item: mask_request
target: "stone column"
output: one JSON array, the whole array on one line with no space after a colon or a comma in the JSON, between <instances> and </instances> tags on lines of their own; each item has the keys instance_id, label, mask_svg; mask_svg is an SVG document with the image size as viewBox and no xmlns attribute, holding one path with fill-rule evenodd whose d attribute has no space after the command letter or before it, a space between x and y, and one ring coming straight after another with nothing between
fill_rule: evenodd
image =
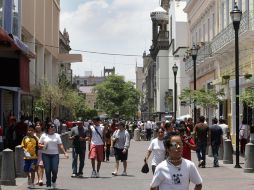
<instances>
[{"instance_id":1,"label":"stone column","mask_svg":"<svg viewBox=\"0 0 254 190\"><path fill-rule=\"evenodd\" d=\"M10 149L4 149L2 153L2 159L1 182L2 185L13 186L17 185L16 184L15 175L14 158L13 151Z\"/></svg>"},{"instance_id":2,"label":"stone column","mask_svg":"<svg viewBox=\"0 0 254 190\"><path fill-rule=\"evenodd\" d=\"M233 156L232 143L230 139L226 139L228 140L224 140L224 144L223 146L224 150L223 159L223 164L233 164Z\"/></svg>"},{"instance_id":3,"label":"stone column","mask_svg":"<svg viewBox=\"0 0 254 190\"><path fill-rule=\"evenodd\" d=\"M254 173L254 158L253 160L254 156L254 144L252 143L248 143L247 145L246 143L245 150L245 159L244 172L247 173Z\"/></svg>"},{"instance_id":4,"label":"stone column","mask_svg":"<svg viewBox=\"0 0 254 190\"><path fill-rule=\"evenodd\" d=\"M19 145L15 147L15 167L16 177L26 177L26 172L25 174L23 167L24 169L24 156L23 147L22 149L21 145Z\"/></svg>"}]
</instances>

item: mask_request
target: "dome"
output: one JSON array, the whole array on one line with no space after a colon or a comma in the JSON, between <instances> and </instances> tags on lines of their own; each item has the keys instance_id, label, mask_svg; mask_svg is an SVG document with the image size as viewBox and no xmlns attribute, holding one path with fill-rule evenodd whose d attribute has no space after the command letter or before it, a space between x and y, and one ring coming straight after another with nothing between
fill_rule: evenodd
<instances>
[{"instance_id":1,"label":"dome","mask_svg":"<svg viewBox=\"0 0 254 190\"><path fill-rule=\"evenodd\" d=\"M165 20L167 21L168 19L168 14L166 10L161 7L156 8L154 11L153 10L150 14L150 16L152 20L162 21Z\"/></svg>"}]
</instances>

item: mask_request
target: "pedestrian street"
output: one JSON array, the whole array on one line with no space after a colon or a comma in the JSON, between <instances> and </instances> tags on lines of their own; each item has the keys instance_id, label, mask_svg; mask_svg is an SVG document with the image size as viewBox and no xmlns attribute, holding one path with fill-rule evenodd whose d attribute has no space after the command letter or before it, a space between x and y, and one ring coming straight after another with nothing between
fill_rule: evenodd
<instances>
[{"instance_id":1,"label":"pedestrian street","mask_svg":"<svg viewBox=\"0 0 254 190\"><path fill-rule=\"evenodd\" d=\"M148 190L152 177L151 166L150 169L150 173L146 174L141 173L141 169L146 151L149 145L149 141L133 141L132 139L129 151L127 171L128 176L112 176L112 171L113 171L115 162L113 157L110 157L110 162L103 162L100 171L100 178L90 178L92 170L90 160L86 157L84 171L84 178L71 178L72 171L71 166L72 159L71 156L71 149L68 150L69 158L68 160L61 154L57 184L57 189L62 190L76 190L85 189L90 190L94 189L99 190L110 190L114 189L123 190ZM207 156L207 164L206 168L198 168L199 171L203 179L203 189L208 190L254 190L254 173L244 173L243 168L238 169L234 168L234 164L224 164L220 159L220 168L213 168L213 158ZM2 190L27 190L27 178L17 178L16 180L17 186L2 186ZM192 153L192 159L197 166L198 162L194 150ZM45 185L41 187L36 185L34 189L45 189ZM120 164L119 171L120 175L122 172L122 164ZM242 168L244 159L240 158L240 163ZM190 189L193 189L194 185L190 185ZM44 185L45 183L45 175L44 177Z\"/></svg>"}]
</instances>

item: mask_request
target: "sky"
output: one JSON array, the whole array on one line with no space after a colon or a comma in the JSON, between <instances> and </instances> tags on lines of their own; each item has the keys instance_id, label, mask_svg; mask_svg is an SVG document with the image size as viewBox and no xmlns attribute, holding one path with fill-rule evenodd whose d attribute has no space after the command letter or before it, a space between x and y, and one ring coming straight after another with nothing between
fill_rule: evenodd
<instances>
[{"instance_id":1,"label":"sky","mask_svg":"<svg viewBox=\"0 0 254 190\"><path fill-rule=\"evenodd\" d=\"M149 13L159 6L159 0L61 0L60 29L62 32L65 27L69 34L70 40L70 45L73 50L69 53L82 54L83 59L83 63L72 63L71 67L74 75L84 76L86 71L92 71L94 76L102 76L104 67L107 68L115 68L117 75L123 75L126 81L136 81L135 68L143 65L142 55L145 50L148 55L152 40L152 24ZM121 54L122 56L116 54Z\"/></svg>"}]
</instances>

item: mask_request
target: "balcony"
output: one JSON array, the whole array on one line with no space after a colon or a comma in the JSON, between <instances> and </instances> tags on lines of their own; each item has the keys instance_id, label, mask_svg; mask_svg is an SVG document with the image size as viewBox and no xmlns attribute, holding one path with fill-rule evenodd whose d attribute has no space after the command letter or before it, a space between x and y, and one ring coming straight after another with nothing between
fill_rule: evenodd
<instances>
[{"instance_id":1,"label":"balcony","mask_svg":"<svg viewBox=\"0 0 254 190\"><path fill-rule=\"evenodd\" d=\"M211 43L207 42L203 45L202 45L198 51L196 63L198 65L202 65L207 63L204 60L210 57L212 53L211 47ZM190 56L186 59L185 66L185 71L187 72L191 70L193 66L193 63L192 56Z\"/></svg>"},{"instance_id":2,"label":"balcony","mask_svg":"<svg viewBox=\"0 0 254 190\"><path fill-rule=\"evenodd\" d=\"M153 42L153 44L150 49L150 52L153 59L155 59L160 49L161 50L168 50L169 48L169 32L167 31L160 31L157 37Z\"/></svg>"},{"instance_id":3,"label":"balcony","mask_svg":"<svg viewBox=\"0 0 254 190\"><path fill-rule=\"evenodd\" d=\"M224 29L213 38L211 45L212 53L214 54L218 52L220 50L225 47L229 44L233 42L235 38L235 32L232 23L231 23ZM240 23L239 33L239 37L243 36L242 34L247 32L248 31L253 31L254 29L254 25L253 21L254 13L253 11L249 12L248 13L247 11L243 13L241 22Z\"/></svg>"}]
</instances>

